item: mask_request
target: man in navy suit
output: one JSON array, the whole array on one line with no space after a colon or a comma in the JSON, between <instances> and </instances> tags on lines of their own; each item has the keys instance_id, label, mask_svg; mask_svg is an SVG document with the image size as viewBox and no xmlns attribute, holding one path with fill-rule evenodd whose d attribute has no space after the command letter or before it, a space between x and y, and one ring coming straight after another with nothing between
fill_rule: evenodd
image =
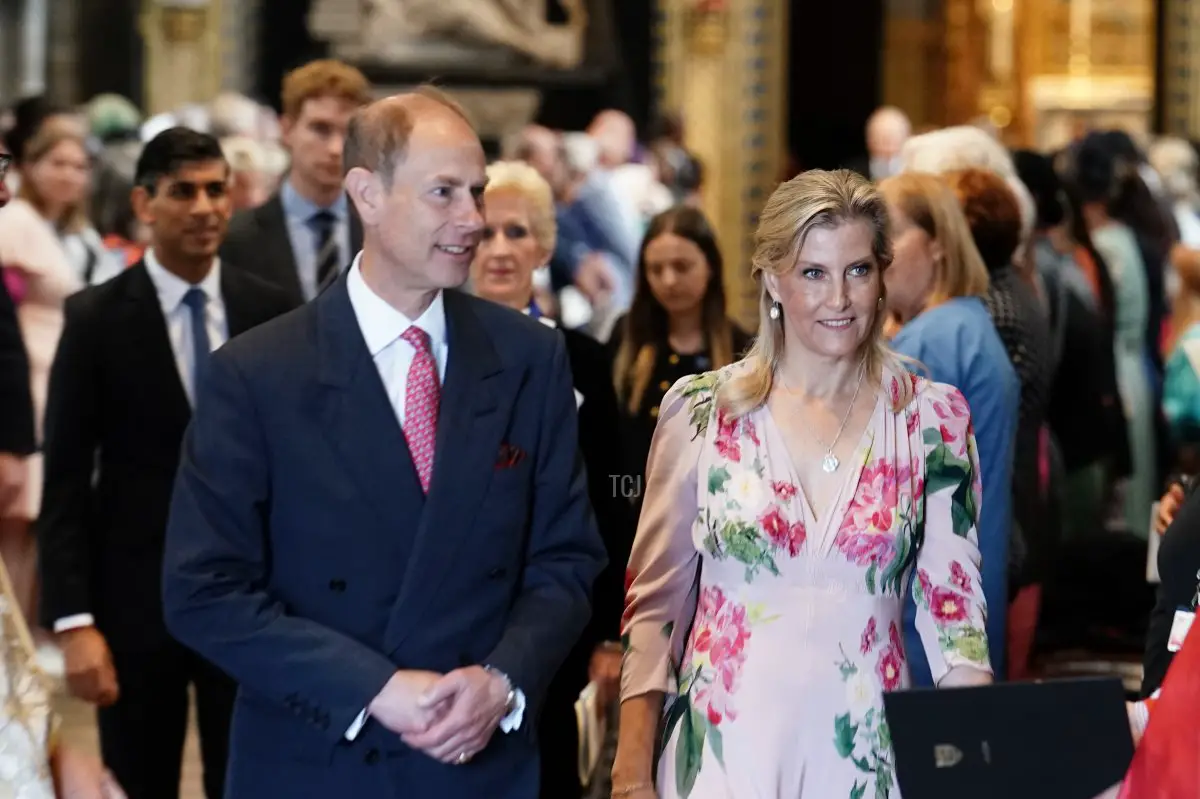
<instances>
[{"instance_id":1,"label":"man in navy suit","mask_svg":"<svg viewBox=\"0 0 1200 799\"><path fill-rule=\"evenodd\" d=\"M364 224L364 248L349 269L314 302L231 342L212 357L184 449L169 525L164 577L165 616L172 633L232 676L240 685L234 713L226 797L326 797L534 799L538 794L537 715L546 688L588 621L590 588L606 557L593 520L577 443L575 400L563 338L535 320L452 289L464 283L481 234L485 157L478 136L455 103L431 88L374 102L354 115L345 144L345 186Z\"/></svg>"}]
</instances>

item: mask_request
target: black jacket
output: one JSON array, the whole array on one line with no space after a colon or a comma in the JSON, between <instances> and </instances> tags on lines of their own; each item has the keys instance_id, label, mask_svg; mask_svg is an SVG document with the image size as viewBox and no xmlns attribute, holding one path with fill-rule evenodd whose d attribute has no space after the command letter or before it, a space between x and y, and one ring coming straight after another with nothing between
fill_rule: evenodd
<instances>
[{"instance_id":1,"label":"black jacket","mask_svg":"<svg viewBox=\"0 0 1200 799\"><path fill-rule=\"evenodd\" d=\"M44 497L39 526L43 594L40 618L49 630L57 619L89 612L114 650L142 651L159 647L167 633L162 619L161 576L165 530L182 439L192 413L179 373L156 289L144 265L139 263L106 283L83 290L66 301L64 330L51 372L46 420ZM252 276L222 264L221 287L231 338L292 308L284 293Z\"/></svg>"}]
</instances>

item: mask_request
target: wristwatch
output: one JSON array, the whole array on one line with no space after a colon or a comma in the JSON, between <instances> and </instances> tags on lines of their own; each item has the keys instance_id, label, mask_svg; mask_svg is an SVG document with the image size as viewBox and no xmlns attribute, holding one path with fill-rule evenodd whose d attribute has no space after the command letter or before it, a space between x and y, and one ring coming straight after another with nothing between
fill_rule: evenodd
<instances>
[{"instance_id":1,"label":"wristwatch","mask_svg":"<svg viewBox=\"0 0 1200 799\"><path fill-rule=\"evenodd\" d=\"M503 672L491 666L484 666L485 671L491 674L499 677L504 681L507 691L503 716L506 717L512 713L516 706L517 702L517 692L510 678Z\"/></svg>"}]
</instances>

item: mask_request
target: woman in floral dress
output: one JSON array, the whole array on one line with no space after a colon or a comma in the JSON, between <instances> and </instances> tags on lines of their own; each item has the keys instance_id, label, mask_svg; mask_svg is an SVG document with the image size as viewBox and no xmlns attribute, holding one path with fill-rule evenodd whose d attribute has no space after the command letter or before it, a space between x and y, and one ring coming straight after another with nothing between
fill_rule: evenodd
<instances>
[{"instance_id":1,"label":"woman in floral dress","mask_svg":"<svg viewBox=\"0 0 1200 799\"><path fill-rule=\"evenodd\" d=\"M811 171L781 185L762 212L753 269L763 277L760 337L744 361L677 382L664 400L649 460L647 494L629 568L620 735L613 775L613 797L703 799L894 799L900 795L881 695L909 684L901 622L904 592L911 581L926 653L939 686L991 682L976 531L980 503L979 474L969 408L957 389L914 377L882 343L883 271L892 261L885 205L873 187L856 173Z\"/></svg>"}]
</instances>

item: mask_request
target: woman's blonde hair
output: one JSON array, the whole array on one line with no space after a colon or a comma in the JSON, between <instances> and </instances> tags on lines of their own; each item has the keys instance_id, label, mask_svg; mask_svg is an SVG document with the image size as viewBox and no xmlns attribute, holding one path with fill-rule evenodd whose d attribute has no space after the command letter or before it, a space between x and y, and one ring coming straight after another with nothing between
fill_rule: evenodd
<instances>
[{"instance_id":1,"label":"woman's blonde hair","mask_svg":"<svg viewBox=\"0 0 1200 799\"><path fill-rule=\"evenodd\" d=\"M935 262L933 286L926 307L935 306L955 297L985 297L990 284L988 271L974 240L969 226L955 193L941 176L922 173L902 173L880 182L879 190L888 203L899 210L906 218L941 245L943 257Z\"/></svg>"},{"instance_id":2,"label":"woman's blonde hair","mask_svg":"<svg viewBox=\"0 0 1200 799\"><path fill-rule=\"evenodd\" d=\"M557 228L552 188L539 172L528 164L518 161L497 161L487 167L488 182L484 191L484 197L503 191L515 192L525 200L528 206L530 228L535 239L548 256L553 253L556 245Z\"/></svg>"},{"instance_id":3,"label":"woman's blonde hair","mask_svg":"<svg viewBox=\"0 0 1200 799\"><path fill-rule=\"evenodd\" d=\"M785 346L783 318L771 319L770 312L773 301L762 278L762 273L782 275L793 269L810 231L816 228L835 228L851 222L866 222L872 230L872 253L880 274L879 284L881 299L885 291L882 274L891 264L893 257L886 204L876 188L863 176L848 170L828 171L813 170L803 173L780 185L768 200L760 215L751 269L761 282L759 333L745 359L746 367L720 386L716 402L732 417L737 418L762 406L769 396ZM883 373L885 367L902 377L906 371L903 360L888 348L882 335L885 313L876 306L870 332L862 346L862 356L869 374ZM905 407L912 399L912 382L900 379L898 396L894 398L896 410Z\"/></svg>"},{"instance_id":4,"label":"woman's blonde hair","mask_svg":"<svg viewBox=\"0 0 1200 799\"><path fill-rule=\"evenodd\" d=\"M88 152L86 141L82 133L72 124L48 121L24 147L23 168L27 170L44 158L60 144L64 142L75 142L84 152L86 157ZM62 233L76 233L88 227L90 223L87 214L87 197L81 197L78 201L67 208L59 219L48 220ZM43 199L38 193L33 181L25 175L21 181L17 196L28 202L44 216L45 206Z\"/></svg>"}]
</instances>

